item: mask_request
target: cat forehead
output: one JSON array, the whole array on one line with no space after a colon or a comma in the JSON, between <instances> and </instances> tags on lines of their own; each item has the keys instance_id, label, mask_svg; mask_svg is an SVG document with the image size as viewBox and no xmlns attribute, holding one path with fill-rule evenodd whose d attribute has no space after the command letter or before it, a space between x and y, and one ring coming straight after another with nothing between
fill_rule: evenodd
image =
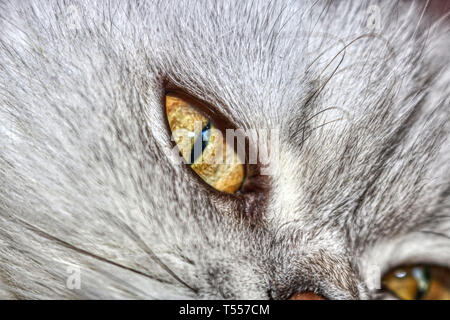
<instances>
[{"instance_id":1,"label":"cat forehead","mask_svg":"<svg viewBox=\"0 0 450 320\"><path fill-rule=\"evenodd\" d=\"M226 102L227 106L236 110L250 108L268 112L283 108L282 98L288 91L291 101L304 93L307 87L306 67L316 56L309 26L314 21L317 8L310 2L276 3L226 1L221 5L213 4L201 5L197 3L186 6L182 4L174 10L170 9L164 10L158 21L165 32L151 34L157 39L156 44L158 55L163 61L163 71L183 86L214 103ZM208 96L208 90L213 93Z\"/></svg>"},{"instance_id":2,"label":"cat forehead","mask_svg":"<svg viewBox=\"0 0 450 320\"><path fill-rule=\"evenodd\" d=\"M326 89L334 88L333 93L320 95L328 106L334 105L349 111L358 111L358 106L363 105L357 96L368 87L377 92L388 90L389 75L401 58L392 53L389 42L403 43L413 49L409 43L407 34L403 36L387 31L385 37L369 35L374 31L367 26L368 6L356 1L342 2L316 1L286 2L252 2L226 1L220 4L181 3L176 5L145 11L154 20L149 30L143 29L150 38L148 50L160 64L160 72L186 90L235 116L236 121L245 120L250 112L254 121L268 119L290 119L309 110L312 114L315 109L303 107L314 93L325 86L328 78L333 79ZM389 4L382 2L383 12L390 12Z\"/></svg>"},{"instance_id":3,"label":"cat forehead","mask_svg":"<svg viewBox=\"0 0 450 320\"><path fill-rule=\"evenodd\" d=\"M280 194L293 195L300 200L289 203L289 196L277 198L272 204L277 216L272 221L288 222L298 218L298 212L322 212L322 216L312 215L306 219L310 225L325 230L328 220L332 224L338 220L350 230L350 238L375 240L380 234L415 228L435 213L441 211L447 198L442 166L446 167L448 148L445 143L448 111L437 101L445 95L433 91L436 70L429 57L420 57L419 45L436 40L421 38L411 27L401 34L394 29L406 23L402 18L384 17L385 32L375 37L367 25L368 6L352 1L338 4L305 2L293 3L255 4L228 2L224 5L173 11L164 16L173 33L163 48L167 71L180 86L216 105L243 127L279 126L285 134L281 142L291 147L282 153L278 166L279 181L274 183ZM391 13L389 4L381 3L379 9ZM354 224L372 226L355 231ZM387 193L396 194L398 198L381 197ZM421 58L421 64L412 63Z\"/></svg>"}]
</instances>

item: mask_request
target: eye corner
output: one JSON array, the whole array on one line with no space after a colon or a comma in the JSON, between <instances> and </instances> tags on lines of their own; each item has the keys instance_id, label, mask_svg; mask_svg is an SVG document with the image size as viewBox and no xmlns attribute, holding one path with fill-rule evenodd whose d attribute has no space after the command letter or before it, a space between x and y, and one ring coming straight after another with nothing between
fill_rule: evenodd
<instances>
[{"instance_id":1,"label":"eye corner","mask_svg":"<svg viewBox=\"0 0 450 320\"><path fill-rule=\"evenodd\" d=\"M190 168L206 183L214 188L218 191L231 194L237 192L241 187L246 177L245 165L233 149L228 144L224 137L221 130L216 127L217 119L206 111L203 103L185 94L172 91L166 91L165 96L165 112L170 132L185 161L189 164Z\"/></svg>"}]
</instances>

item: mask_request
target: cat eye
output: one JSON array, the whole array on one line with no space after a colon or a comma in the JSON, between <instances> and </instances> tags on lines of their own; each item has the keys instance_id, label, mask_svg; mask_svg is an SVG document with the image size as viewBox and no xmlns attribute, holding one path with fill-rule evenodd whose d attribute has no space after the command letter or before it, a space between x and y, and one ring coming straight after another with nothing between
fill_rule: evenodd
<instances>
[{"instance_id":1,"label":"cat eye","mask_svg":"<svg viewBox=\"0 0 450 320\"><path fill-rule=\"evenodd\" d=\"M227 193L233 193L237 192L242 184L245 177L245 173L244 166L234 149L227 143L222 131L218 129L213 120L200 110L191 99L187 99L180 95L175 93L167 93L165 102L167 119L174 140L185 162L189 164L193 171L208 184L219 191Z\"/></svg>"},{"instance_id":2,"label":"cat eye","mask_svg":"<svg viewBox=\"0 0 450 320\"><path fill-rule=\"evenodd\" d=\"M399 267L390 271L383 277L382 282L384 289L393 294L400 299L407 300L450 300L450 270L445 268L439 267L420 265L415 266L409 266Z\"/></svg>"}]
</instances>

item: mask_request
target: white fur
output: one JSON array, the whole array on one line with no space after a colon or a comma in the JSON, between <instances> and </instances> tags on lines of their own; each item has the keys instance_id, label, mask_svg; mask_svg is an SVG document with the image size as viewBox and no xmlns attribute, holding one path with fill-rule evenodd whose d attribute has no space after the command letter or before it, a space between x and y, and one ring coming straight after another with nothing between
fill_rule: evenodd
<instances>
[{"instance_id":1,"label":"white fur","mask_svg":"<svg viewBox=\"0 0 450 320\"><path fill-rule=\"evenodd\" d=\"M430 23L417 3L388 1L153 1L144 2L107 1L79 1L69 4L50 1L1 1L0 5L0 298L64 298L243 298L247 299L284 298L297 291L313 291L332 299L373 298L375 293L368 285L367 271L374 263L382 269L418 257L417 242L440 250L422 250L419 256L450 268L450 262L438 254L449 247L449 148L450 84L448 23ZM162 104L166 81L215 107L240 129L280 129L279 153L273 152L269 176L269 188L252 212L256 221L242 215L243 209L256 195L225 196L211 190L189 172L189 168L171 163L168 152L172 147ZM67 287L68 265L81 267L81 288L73 290ZM367 24L369 4L380 7L380 30L369 29ZM66 17L74 9L78 18ZM401 248L397 239L406 239ZM442 236L421 232L430 230Z\"/></svg>"}]
</instances>

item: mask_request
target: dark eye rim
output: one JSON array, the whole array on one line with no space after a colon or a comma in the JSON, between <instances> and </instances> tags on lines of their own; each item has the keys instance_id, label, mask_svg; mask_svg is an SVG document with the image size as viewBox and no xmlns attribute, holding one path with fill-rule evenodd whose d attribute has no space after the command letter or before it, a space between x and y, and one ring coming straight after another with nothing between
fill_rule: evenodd
<instances>
[{"instance_id":1,"label":"dark eye rim","mask_svg":"<svg viewBox=\"0 0 450 320\"><path fill-rule=\"evenodd\" d=\"M232 198L241 201L247 216L250 215L254 216L254 213L248 213L256 207L260 208L264 206L266 202L270 188L270 178L266 176L261 175L261 164L259 161L255 164L249 164L248 157L250 148L253 148L249 142L248 136L245 140L244 179L238 191L232 194L219 191L208 184L190 168L189 173L207 190L220 197ZM190 103L211 120L216 127L224 133L226 129L232 129L236 130L237 128L234 122L220 112L210 104L205 101L194 96L185 90L168 82L166 82L161 98L163 110L167 131L170 136L171 132L166 112L165 101L167 94L177 96ZM177 144L171 141L174 147ZM235 152L237 147L235 143Z\"/></svg>"},{"instance_id":2,"label":"dark eye rim","mask_svg":"<svg viewBox=\"0 0 450 320\"><path fill-rule=\"evenodd\" d=\"M185 171L198 185L203 187L205 192L215 201L226 203L236 208L236 218L247 224L252 228L257 227L264 227L264 223L262 219L270 197L271 185L271 181L270 177L261 175L261 163L252 164L248 164L248 150L246 147L246 158L244 164L245 174L243 182L239 190L235 193L228 193L222 192L209 185L196 173L191 168ZM163 77L160 95L160 101L162 117L165 123L167 136L169 140L172 133L169 124L166 112L166 94L171 93L175 94L188 101L192 101L196 107L212 120L219 129L223 129L224 125L232 129L237 129L233 121L220 112L210 104L201 99L195 98L195 96L182 88L173 84L169 79ZM245 136L246 146L250 146L248 140ZM174 141L170 141L173 147L177 146Z\"/></svg>"},{"instance_id":3,"label":"dark eye rim","mask_svg":"<svg viewBox=\"0 0 450 320\"><path fill-rule=\"evenodd\" d=\"M170 86L165 88L163 100L169 94L180 98L186 101L192 105L196 108L207 117L212 120L212 123L220 130L224 132L227 129L237 129L233 121L220 112L210 104L203 100L198 98L182 89L174 86ZM164 114L165 112L165 103L164 105Z\"/></svg>"}]
</instances>

